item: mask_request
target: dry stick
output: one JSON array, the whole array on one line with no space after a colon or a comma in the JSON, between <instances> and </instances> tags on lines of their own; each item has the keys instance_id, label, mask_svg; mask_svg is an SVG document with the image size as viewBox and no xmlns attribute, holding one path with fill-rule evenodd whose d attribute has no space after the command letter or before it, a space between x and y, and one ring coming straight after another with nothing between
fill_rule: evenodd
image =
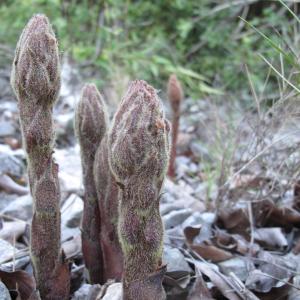
<instances>
[{"instance_id":1,"label":"dry stick","mask_svg":"<svg viewBox=\"0 0 300 300\"><path fill-rule=\"evenodd\" d=\"M167 121L164 117L161 103L154 88L143 81L138 80L131 84L116 113L108 139L110 168L120 188L119 219L119 236L124 256L123 291L123 300L161 300L166 298L162 285L162 281L166 268L162 264L163 232L163 225L159 210L160 192L167 168L169 153L168 133L170 129Z\"/></svg>"},{"instance_id":2,"label":"dry stick","mask_svg":"<svg viewBox=\"0 0 300 300\"><path fill-rule=\"evenodd\" d=\"M168 172L168 176L173 177L175 176L175 168L176 150L178 134L179 129L180 109L181 104L183 97L183 91L180 83L177 78L175 74L172 74L169 79L168 84L168 91L167 89L168 96L171 106L173 115L172 118L172 138L170 158Z\"/></svg>"},{"instance_id":3,"label":"dry stick","mask_svg":"<svg viewBox=\"0 0 300 300\"><path fill-rule=\"evenodd\" d=\"M265 276L273 279L288 285L291 287L296 289L300 291L300 287L297 287L297 286L293 284L288 281L286 281L282 279L278 278L264 272L261 272L261 274Z\"/></svg>"},{"instance_id":4,"label":"dry stick","mask_svg":"<svg viewBox=\"0 0 300 300\"><path fill-rule=\"evenodd\" d=\"M228 287L232 288L232 290L227 290L229 291L223 290L223 292L225 292L230 293L234 291L235 293L236 291L237 295L233 294L230 295L232 299L235 295L236 296L235 299L241 298L245 300L247 300L246 299L237 287L232 283L230 279L225 276L225 275L211 267L210 264L197 253L191 249L187 250L181 247L178 248L188 255L191 258L187 258L186 261L189 262L193 263L196 267L197 265L197 261L192 255L192 254L205 264L210 267L211 271L217 275L225 282ZM191 255L189 252L189 250L192 253Z\"/></svg>"},{"instance_id":5,"label":"dry stick","mask_svg":"<svg viewBox=\"0 0 300 300\"><path fill-rule=\"evenodd\" d=\"M94 180L93 169L96 151L99 146L102 139L105 134L107 126L107 114L105 104L95 85L91 84L86 84L83 89L81 97L76 110L75 121L75 131L79 141L83 176L84 190L84 207L82 221L82 249L85 263L89 272L89 278L91 283L104 283L103 272L103 255L101 247L100 235L101 225L100 213L98 205L97 194Z\"/></svg>"},{"instance_id":6,"label":"dry stick","mask_svg":"<svg viewBox=\"0 0 300 300\"><path fill-rule=\"evenodd\" d=\"M245 296L247 300L259 300L251 291L247 289L243 283L235 274L236 273L230 272L229 275L232 280L232 283L237 287L235 288L239 290L239 293Z\"/></svg>"},{"instance_id":7,"label":"dry stick","mask_svg":"<svg viewBox=\"0 0 300 300\"><path fill-rule=\"evenodd\" d=\"M13 65L11 82L19 102L20 120L23 137L23 141L27 155L30 189L34 204L31 231L31 255L37 287L42 299L68 299L69 295L70 282L69 267L61 250L60 241L61 236L60 227L60 212L59 208L60 196L60 191L58 177L58 165L52 160L53 146L53 129L52 110L60 89L60 72L57 41L47 18L43 15L36 15L29 21L22 34L17 45L15 59Z\"/></svg>"},{"instance_id":8,"label":"dry stick","mask_svg":"<svg viewBox=\"0 0 300 300\"><path fill-rule=\"evenodd\" d=\"M224 183L222 187L225 186L227 186L234 178L240 174L250 165L257 159L273 146L277 143L284 140L284 139L288 137L294 133L298 133L299 131L300 130L295 130L275 140L274 141L259 152L253 157L242 167L236 172Z\"/></svg>"},{"instance_id":9,"label":"dry stick","mask_svg":"<svg viewBox=\"0 0 300 300\"><path fill-rule=\"evenodd\" d=\"M257 262L267 264L269 264L276 267L277 268L279 268L286 271L293 273L295 275L300 275L300 272L295 271L290 268L286 266L282 266L278 264L265 260L253 257L249 257L249 259L250 259ZM242 258L244 258L244 256L236 254L238 255L235 256Z\"/></svg>"}]
</instances>

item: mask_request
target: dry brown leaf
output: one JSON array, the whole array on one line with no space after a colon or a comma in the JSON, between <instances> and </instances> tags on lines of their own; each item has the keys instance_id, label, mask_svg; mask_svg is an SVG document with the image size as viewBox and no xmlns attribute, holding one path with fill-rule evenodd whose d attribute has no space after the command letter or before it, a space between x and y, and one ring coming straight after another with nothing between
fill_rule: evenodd
<instances>
[{"instance_id":1,"label":"dry brown leaf","mask_svg":"<svg viewBox=\"0 0 300 300\"><path fill-rule=\"evenodd\" d=\"M217 230L214 237L212 239L216 245L220 247L221 248L228 250L236 250L237 246L237 242L233 237L233 236L225 232L226 231Z\"/></svg>"},{"instance_id":2,"label":"dry brown leaf","mask_svg":"<svg viewBox=\"0 0 300 300\"><path fill-rule=\"evenodd\" d=\"M218 219L218 223L220 223L226 229L231 233L241 234L243 236L248 235L248 230L250 226L250 222L249 221L248 216L245 210L241 208L236 208L234 209L223 209L223 210L219 212Z\"/></svg>"},{"instance_id":3,"label":"dry brown leaf","mask_svg":"<svg viewBox=\"0 0 300 300\"><path fill-rule=\"evenodd\" d=\"M299 180L295 183L294 187L294 191L293 208L294 208L298 211L300 211L300 180Z\"/></svg>"},{"instance_id":4,"label":"dry brown leaf","mask_svg":"<svg viewBox=\"0 0 300 300\"><path fill-rule=\"evenodd\" d=\"M177 278L171 277L167 272L165 275L163 280L163 284L171 287L175 287L181 290L185 289L190 282L191 280L191 276L188 274L187 276L185 271L185 275L179 278Z\"/></svg>"},{"instance_id":5,"label":"dry brown leaf","mask_svg":"<svg viewBox=\"0 0 300 300\"><path fill-rule=\"evenodd\" d=\"M262 293L256 293L257 296L262 300L272 300L276 299L281 300L297 300L300 298L292 298L288 297L291 287L287 285L277 288L273 288L267 293L266 294Z\"/></svg>"},{"instance_id":6,"label":"dry brown leaf","mask_svg":"<svg viewBox=\"0 0 300 300\"><path fill-rule=\"evenodd\" d=\"M236 189L259 188L272 180L269 178L255 175L245 174L240 174L236 176L235 176L234 180L231 182L230 189Z\"/></svg>"},{"instance_id":7,"label":"dry brown leaf","mask_svg":"<svg viewBox=\"0 0 300 300\"><path fill-rule=\"evenodd\" d=\"M80 253L81 253L81 235L78 235L67 241L62 244L62 247L66 256L67 259L73 258Z\"/></svg>"},{"instance_id":8,"label":"dry brown leaf","mask_svg":"<svg viewBox=\"0 0 300 300\"><path fill-rule=\"evenodd\" d=\"M188 244L193 244L193 242L196 236L200 233L201 229L201 227L195 227L189 226L185 228L184 229L184 233L186 240Z\"/></svg>"},{"instance_id":9,"label":"dry brown leaf","mask_svg":"<svg viewBox=\"0 0 300 300\"><path fill-rule=\"evenodd\" d=\"M294 209L289 207L277 207L272 200L266 200L261 202L254 206L254 214L257 225L261 227L271 226L272 227L284 227L290 229L293 227L297 227L300 228L300 213Z\"/></svg>"},{"instance_id":10,"label":"dry brown leaf","mask_svg":"<svg viewBox=\"0 0 300 300\"><path fill-rule=\"evenodd\" d=\"M16 290L20 296L21 300L27 300L31 298L31 299L35 299L33 297L36 287L36 285L33 277L24 271L21 270L13 272L9 272L2 270L0 270L0 278L1 280L6 286L9 290Z\"/></svg>"},{"instance_id":11,"label":"dry brown leaf","mask_svg":"<svg viewBox=\"0 0 300 300\"><path fill-rule=\"evenodd\" d=\"M224 279L225 277L229 280L224 274L224 277L222 276L213 269L209 264L196 261L195 263L195 267L203 274L210 278L212 282L221 292L227 299L234 300L240 300L241 298L234 292L232 288Z\"/></svg>"},{"instance_id":12,"label":"dry brown leaf","mask_svg":"<svg viewBox=\"0 0 300 300\"><path fill-rule=\"evenodd\" d=\"M274 288L278 288L284 286L286 282L290 280L292 274L287 266L285 261L277 256L273 255L266 251L261 251L258 256L259 263L258 264L258 269L253 269L255 270L250 271L249 276L246 281L246 286L250 289L262 293L266 293L270 292Z\"/></svg>"},{"instance_id":13,"label":"dry brown leaf","mask_svg":"<svg viewBox=\"0 0 300 300\"><path fill-rule=\"evenodd\" d=\"M226 251L215 246L209 241L204 241L200 244L195 244L193 243L194 239L199 233L201 229L202 228L188 226L184 229L184 233L186 238L187 243L190 249L194 251L204 259L209 260L213 262L219 262L232 258L233 256L230 252Z\"/></svg>"},{"instance_id":14,"label":"dry brown leaf","mask_svg":"<svg viewBox=\"0 0 300 300\"><path fill-rule=\"evenodd\" d=\"M234 251L236 252L244 255L248 253L254 255L259 251L260 247L256 244L251 245L243 236L236 234L229 234L225 231L217 230L215 236L212 240L217 246L223 249Z\"/></svg>"},{"instance_id":15,"label":"dry brown leaf","mask_svg":"<svg viewBox=\"0 0 300 300\"><path fill-rule=\"evenodd\" d=\"M203 279L201 274L200 273L197 277L195 282L187 298L187 300L214 300L204 280Z\"/></svg>"},{"instance_id":16,"label":"dry brown leaf","mask_svg":"<svg viewBox=\"0 0 300 300\"><path fill-rule=\"evenodd\" d=\"M260 270L255 269L255 270L250 271L249 276L246 281L245 285L251 290L262 293L266 293L270 292L272 288L276 286L277 281Z\"/></svg>"},{"instance_id":17,"label":"dry brown leaf","mask_svg":"<svg viewBox=\"0 0 300 300\"><path fill-rule=\"evenodd\" d=\"M52 289L55 288L56 292L56 295L65 295L65 291L66 289L70 290L70 263L66 258L65 254L63 250L61 250L62 254L61 255L61 261L57 264L55 268L56 268L55 272L52 274L56 274L49 281L49 283Z\"/></svg>"},{"instance_id":18,"label":"dry brown leaf","mask_svg":"<svg viewBox=\"0 0 300 300\"><path fill-rule=\"evenodd\" d=\"M207 260L214 262L221 262L229 259L233 257L233 255L229 252L222 249L218 248L213 245L205 244L208 242L204 242L199 245L189 245L189 247L204 259Z\"/></svg>"}]
</instances>

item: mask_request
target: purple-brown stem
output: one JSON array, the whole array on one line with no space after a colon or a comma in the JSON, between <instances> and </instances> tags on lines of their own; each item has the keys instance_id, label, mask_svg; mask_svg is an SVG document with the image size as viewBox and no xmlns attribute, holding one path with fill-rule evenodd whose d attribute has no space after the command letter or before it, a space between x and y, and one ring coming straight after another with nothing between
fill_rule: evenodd
<instances>
[{"instance_id":1,"label":"purple-brown stem","mask_svg":"<svg viewBox=\"0 0 300 300\"><path fill-rule=\"evenodd\" d=\"M123 256L118 237L117 225L118 223L118 187L115 180L110 171L108 160L108 153L107 136L105 136L101 143L101 144L96 153L94 168L94 175L96 186L101 217L101 237L100 237L104 261L104 280L113 279L120 281L122 277L123 265Z\"/></svg>"},{"instance_id":2,"label":"purple-brown stem","mask_svg":"<svg viewBox=\"0 0 300 300\"><path fill-rule=\"evenodd\" d=\"M84 188L84 207L82 221L82 248L84 260L89 273L90 282L94 284L99 283L103 284L105 282L104 273L104 264L100 238L101 224L102 222L98 205L96 188L94 179L93 168L96 153L101 141L105 134L107 126L107 114L105 104L95 85L88 84L83 87L81 98L76 109L75 122L75 130L80 146Z\"/></svg>"},{"instance_id":3,"label":"purple-brown stem","mask_svg":"<svg viewBox=\"0 0 300 300\"><path fill-rule=\"evenodd\" d=\"M60 199L60 190L58 178L58 166L52 159L54 135L53 130L52 110L60 89L60 71L57 41L47 17L43 15L34 15L23 31L16 48L16 52L11 77L11 83L18 99L21 126L23 137L23 142L27 155L28 169L30 189L33 200L33 216L31 228L31 257L38 290L42 299L69 299L70 280L69 267L60 246L60 211L59 207Z\"/></svg>"},{"instance_id":4,"label":"purple-brown stem","mask_svg":"<svg viewBox=\"0 0 300 300\"><path fill-rule=\"evenodd\" d=\"M120 193L118 231L124 258L123 289L123 300L140 300L165 299L165 294L161 284L165 269L162 265L163 231L163 226L159 210L160 192L167 168L169 156L169 147L168 134L170 129L167 121L164 117L161 103L154 88L143 81L137 80L131 84L116 114L108 137L109 157L110 168L118 184Z\"/></svg>"},{"instance_id":5,"label":"purple-brown stem","mask_svg":"<svg viewBox=\"0 0 300 300\"><path fill-rule=\"evenodd\" d=\"M172 138L171 147L170 158L168 170L168 176L172 178L175 177L175 168L176 152L176 148L178 136L179 127L180 113L180 108L183 97L183 93L181 85L177 78L175 74L172 74L169 79L168 84L167 95L168 93L168 98L170 102L172 110L172 135L171 133Z\"/></svg>"}]
</instances>

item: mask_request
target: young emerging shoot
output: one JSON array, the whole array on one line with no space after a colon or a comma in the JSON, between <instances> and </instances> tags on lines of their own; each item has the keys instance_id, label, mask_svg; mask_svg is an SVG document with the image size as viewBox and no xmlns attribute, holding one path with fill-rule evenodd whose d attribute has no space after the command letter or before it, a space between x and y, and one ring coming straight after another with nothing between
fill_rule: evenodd
<instances>
[{"instance_id":1,"label":"young emerging shoot","mask_svg":"<svg viewBox=\"0 0 300 300\"><path fill-rule=\"evenodd\" d=\"M58 166L52 159L54 135L53 131L52 110L60 89L60 74L58 44L50 24L46 16L42 15L34 15L23 31L16 48L16 52L12 70L11 83L18 99L21 126L23 137L23 142L27 155L30 190L33 200L33 216L31 228L31 256L38 290L42 299L68 299L70 283L69 267L65 259L60 246L60 212L59 208L60 196L60 191L58 179Z\"/></svg>"},{"instance_id":2,"label":"young emerging shoot","mask_svg":"<svg viewBox=\"0 0 300 300\"><path fill-rule=\"evenodd\" d=\"M107 134L102 141L101 144L96 153L94 167L94 175L96 186L101 217L101 243L104 261L104 280L112 279L121 280L123 268L123 257L121 248L118 237L117 225L118 223L118 187L115 180L110 171L108 160L108 155L109 151L107 143Z\"/></svg>"},{"instance_id":3,"label":"young emerging shoot","mask_svg":"<svg viewBox=\"0 0 300 300\"><path fill-rule=\"evenodd\" d=\"M161 284L165 269L162 265L163 231L163 226L159 210L160 192L167 168L169 157L169 146L168 139L169 125L164 116L161 103L154 88L143 81L137 80L131 84L116 113L108 139L109 157L110 167L120 189L119 218L118 226L119 236L124 257L123 290L123 300L140 300L165 299L165 294Z\"/></svg>"},{"instance_id":4,"label":"young emerging shoot","mask_svg":"<svg viewBox=\"0 0 300 300\"><path fill-rule=\"evenodd\" d=\"M173 115L172 118L172 138L170 158L169 166L168 171L168 176L173 177L175 176L175 167L176 151L176 147L179 128L180 110L181 103L183 99L183 91L180 83L177 78L175 74L172 74L169 79L168 84L167 92L169 101L170 101L171 106Z\"/></svg>"},{"instance_id":5,"label":"young emerging shoot","mask_svg":"<svg viewBox=\"0 0 300 300\"><path fill-rule=\"evenodd\" d=\"M107 123L107 117L106 106L102 98L95 85L88 84L83 87L81 98L76 109L75 122L75 130L80 146L81 158L83 177L83 182L85 191L84 198L84 206L82 222L82 247L84 260L89 273L90 283L104 283L103 272L103 256L100 239L101 221L100 213L98 205L97 196L93 173L93 167L95 159L95 154L106 131Z\"/></svg>"}]
</instances>

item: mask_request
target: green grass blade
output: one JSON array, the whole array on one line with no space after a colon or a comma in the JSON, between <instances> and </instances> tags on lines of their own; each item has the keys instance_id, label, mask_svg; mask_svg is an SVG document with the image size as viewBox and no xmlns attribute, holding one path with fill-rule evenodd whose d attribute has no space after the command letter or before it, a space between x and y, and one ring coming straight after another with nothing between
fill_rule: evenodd
<instances>
[{"instance_id":1,"label":"green grass blade","mask_svg":"<svg viewBox=\"0 0 300 300\"><path fill-rule=\"evenodd\" d=\"M263 55L259 54L259 55L269 66L277 75L289 85L298 93L300 93L300 90L292 83L287 79L272 65Z\"/></svg>"},{"instance_id":2,"label":"green grass blade","mask_svg":"<svg viewBox=\"0 0 300 300\"><path fill-rule=\"evenodd\" d=\"M285 51L280 47L272 40L261 31L246 20L241 17L238 17L256 32L261 36L276 50L284 56L289 63L298 69L299 69L299 65L297 62L296 57L290 54Z\"/></svg>"},{"instance_id":3,"label":"green grass blade","mask_svg":"<svg viewBox=\"0 0 300 300\"><path fill-rule=\"evenodd\" d=\"M281 0L278 0L278 2L280 2L290 13L297 21L300 25L300 20L298 16Z\"/></svg>"}]
</instances>

